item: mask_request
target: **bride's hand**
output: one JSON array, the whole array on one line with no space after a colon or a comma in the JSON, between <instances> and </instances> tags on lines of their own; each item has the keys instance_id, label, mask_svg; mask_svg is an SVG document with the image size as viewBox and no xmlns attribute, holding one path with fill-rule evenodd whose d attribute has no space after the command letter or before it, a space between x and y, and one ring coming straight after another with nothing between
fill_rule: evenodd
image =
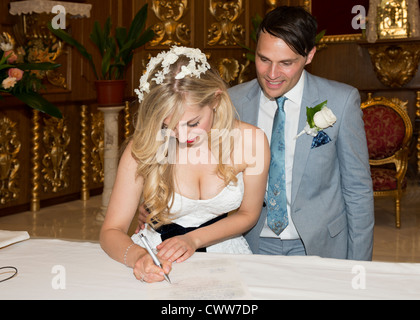
<instances>
[{"instance_id":1,"label":"bride's hand","mask_svg":"<svg viewBox=\"0 0 420 320\"><path fill-rule=\"evenodd\" d=\"M146 253L137 260L135 265L133 269L133 273L136 278L141 281L151 283L156 282L160 282L164 280L164 274L168 274L171 270L171 262L161 259L160 260L162 265L162 269L154 264L153 260L150 255Z\"/></svg>"},{"instance_id":2,"label":"bride's hand","mask_svg":"<svg viewBox=\"0 0 420 320\"><path fill-rule=\"evenodd\" d=\"M157 257L167 260L171 262L175 262L179 263L184 261L191 257L197 249L194 242L190 236L187 234L185 235L177 236L166 240L156 247L159 252Z\"/></svg>"}]
</instances>

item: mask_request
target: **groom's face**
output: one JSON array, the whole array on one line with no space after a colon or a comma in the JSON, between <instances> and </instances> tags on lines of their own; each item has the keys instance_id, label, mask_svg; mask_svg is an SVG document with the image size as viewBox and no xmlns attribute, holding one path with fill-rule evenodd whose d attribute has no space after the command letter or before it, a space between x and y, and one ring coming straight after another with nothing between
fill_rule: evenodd
<instances>
[{"instance_id":1,"label":"groom's face","mask_svg":"<svg viewBox=\"0 0 420 320\"><path fill-rule=\"evenodd\" d=\"M292 89L297 84L306 65L311 62L316 51L316 47L305 57L293 51L282 39L275 37L268 33L262 32L257 43L256 56L256 70L259 83L265 94L268 98L276 98L282 96Z\"/></svg>"}]
</instances>

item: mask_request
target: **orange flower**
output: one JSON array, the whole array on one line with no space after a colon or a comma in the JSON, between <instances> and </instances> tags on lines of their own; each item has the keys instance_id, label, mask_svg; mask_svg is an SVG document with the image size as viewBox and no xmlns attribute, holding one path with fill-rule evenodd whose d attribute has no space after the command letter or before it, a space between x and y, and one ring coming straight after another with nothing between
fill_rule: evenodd
<instances>
[{"instance_id":1,"label":"orange flower","mask_svg":"<svg viewBox=\"0 0 420 320\"><path fill-rule=\"evenodd\" d=\"M8 72L9 77L14 78L18 81L22 79L24 73L25 72L17 68L10 68Z\"/></svg>"},{"instance_id":2,"label":"orange flower","mask_svg":"<svg viewBox=\"0 0 420 320\"><path fill-rule=\"evenodd\" d=\"M7 63L9 64L12 64L16 62L18 58L14 51L13 50L9 50L4 53L6 57L10 55L11 56L7 59Z\"/></svg>"}]
</instances>

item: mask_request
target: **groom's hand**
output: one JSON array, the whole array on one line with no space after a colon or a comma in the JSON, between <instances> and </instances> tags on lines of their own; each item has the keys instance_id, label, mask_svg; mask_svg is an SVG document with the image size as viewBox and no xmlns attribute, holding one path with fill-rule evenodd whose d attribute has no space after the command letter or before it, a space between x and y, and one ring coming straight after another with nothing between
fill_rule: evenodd
<instances>
[{"instance_id":1,"label":"groom's hand","mask_svg":"<svg viewBox=\"0 0 420 320\"><path fill-rule=\"evenodd\" d=\"M147 218L149 214L149 213L144 206L145 205L143 205L139 207L138 222L139 224L136 229L135 232L136 233L140 232L141 229L142 231L145 227L145 223L147 222Z\"/></svg>"}]
</instances>

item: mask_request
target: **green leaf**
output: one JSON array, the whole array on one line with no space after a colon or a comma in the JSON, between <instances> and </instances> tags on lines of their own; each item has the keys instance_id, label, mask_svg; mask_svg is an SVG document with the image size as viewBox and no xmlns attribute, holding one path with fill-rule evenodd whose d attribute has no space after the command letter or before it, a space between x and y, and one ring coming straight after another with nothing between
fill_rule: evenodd
<instances>
[{"instance_id":1,"label":"green leaf","mask_svg":"<svg viewBox=\"0 0 420 320\"><path fill-rule=\"evenodd\" d=\"M126 55L127 52L130 53L134 44L135 40L133 39L132 39L128 41L120 48L120 50L118 55L119 56L117 57Z\"/></svg>"},{"instance_id":2,"label":"green leaf","mask_svg":"<svg viewBox=\"0 0 420 320\"><path fill-rule=\"evenodd\" d=\"M16 67L16 66L5 64L1 65L0 66L0 70L9 68L13 68Z\"/></svg>"},{"instance_id":3,"label":"green leaf","mask_svg":"<svg viewBox=\"0 0 420 320\"><path fill-rule=\"evenodd\" d=\"M90 38L93 43L97 46L102 57L104 55L105 47L104 49L105 46L102 35L102 31L98 21L95 21L94 24L92 31L91 35L90 33Z\"/></svg>"},{"instance_id":4,"label":"green leaf","mask_svg":"<svg viewBox=\"0 0 420 320\"><path fill-rule=\"evenodd\" d=\"M155 35L152 29L150 28L148 28L137 40L133 47L133 50L138 48L144 45L148 42L152 40Z\"/></svg>"},{"instance_id":5,"label":"green leaf","mask_svg":"<svg viewBox=\"0 0 420 320\"><path fill-rule=\"evenodd\" d=\"M2 52L2 57L0 61L0 68L5 62L6 64L7 59L13 54L11 52L10 54L6 56L4 52L2 50L3 54Z\"/></svg>"},{"instance_id":6,"label":"green leaf","mask_svg":"<svg viewBox=\"0 0 420 320\"><path fill-rule=\"evenodd\" d=\"M326 29L323 30L317 34L315 40L315 44L318 44L321 40L325 34L326 33Z\"/></svg>"},{"instance_id":7,"label":"green leaf","mask_svg":"<svg viewBox=\"0 0 420 320\"><path fill-rule=\"evenodd\" d=\"M107 76L110 68L111 64L112 53L111 50L107 50L104 55L102 61L101 69L102 73L102 78L104 79L108 79L109 77Z\"/></svg>"},{"instance_id":8,"label":"green leaf","mask_svg":"<svg viewBox=\"0 0 420 320\"><path fill-rule=\"evenodd\" d=\"M263 20L263 18L257 13L252 20L253 27L255 31L259 28L260 25Z\"/></svg>"},{"instance_id":9,"label":"green leaf","mask_svg":"<svg viewBox=\"0 0 420 320\"><path fill-rule=\"evenodd\" d=\"M99 79L93 60L92 55L88 53L85 47L76 40L70 36L71 35L61 29L56 29L52 28L51 23L48 23L48 29L55 35L59 38L77 49L80 53L83 56L87 59L93 70L96 78Z\"/></svg>"},{"instance_id":10,"label":"green leaf","mask_svg":"<svg viewBox=\"0 0 420 320\"><path fill-rule=\"evenodd\" d=\"M314 115L321 110L327 105L327 102L328 100L325 101L311 108L307 107L307 121L309 125L311 128L315 127L314 119Z\"/></svg>"},{"instance_id":11,"label":"green leaf","mask_svg":"<svg viewBox=\"0 0 420 320\"><path fill-rule=\"evenodd\" d=\"M50 70L55 69L61 66L61 64L57 64L46 62L42 62L44 63L29 63L17 64L15 67L22 70Z\"/></svg>"},{"instance_id":12,"label":"green leaf","mask_svg":"<svg viewBox=\"0 0 420 320\"><path fill-rule=\"evenodd\" d=\"M38 94L36 93L28 93L22 92L20 93L14 93L14 96L32 108L40 111L45 113L49 115L60 119L62 118L62 114L58 108L47 100Z\"/></svg>"},{"instance_id":13,"label":"green leaf","mask_svg":"<svg viewBox=\"0 0 420 320\"><path fill-rule=\"evenodd\" d=\"M257 42L257 30L258 30L260 25L263 20L263 18L257 13L252 19L253 29L250 36L251 36L251 39L255 42Z\"/></svg>"},{"instance_id":14,"label":"green leaf","mask_svg":"<svg viewBox=\"0 0 420 320\"><path fill-rule=\"evenodd\" d=\"M127 40L127 29L123 27L117 27L115 31L115 37L117 41L117 43L120 49L123 48Z\"/></svg>"},{"instance_id":15,"label":"green leaf","mask_svg":"<svg viewBox=\"0 0 420 320\"><path fill-rule=\"evenodd\" d=\"M147 16L148 4L146 3L138 12L134 18L129 29L127 37L128 40L133 39L137 39L141 33L144 28L146 21Z\"/></svg>"},{"instance_id":16,"label":"green leaf","mask_svg":"<svg viewBox=\"0 0 420 320\"><path fill-rule=\"evenodd\" d=\"M109 38L111 31L112 24L111 19L111 17L108 17L105 23L103 31L103 39L105 39Z\"/></svg>"},{"instance_id":17,"label":"green leaf","mask_svg":"<svg viewBox=\"0 0 420 320\"><path fill-rule=\"evenodd\" d=\"M251 53L247 53L246 56L247 59L252 62L255 62L255 54Z\"/></svg>"}]
</instances>

